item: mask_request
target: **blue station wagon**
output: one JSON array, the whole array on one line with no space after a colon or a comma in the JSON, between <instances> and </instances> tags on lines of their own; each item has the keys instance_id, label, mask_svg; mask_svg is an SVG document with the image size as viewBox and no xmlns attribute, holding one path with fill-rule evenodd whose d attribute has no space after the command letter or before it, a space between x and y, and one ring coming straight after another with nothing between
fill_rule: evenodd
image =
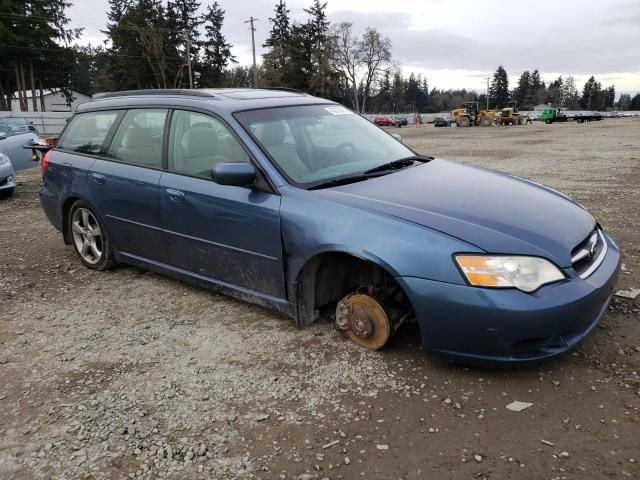
<instances>
[{"instance_id":1,"label":"blue station wagon","mask_svg":"<svg viewBox=\"0 0 640 480\"><path fill-rule=\"evenodd\" d=\"M451 360L472 363L508 364L540 360L571 349L593 330L607 308L620 266L619 248L584 208L557 191L521 178L417 154L390 135L342 105L284 89L207 89L203 90L152 90L102 94L78 108L55 148L43 155L41 203L48 217L87 268L103 270L122 263L162 273L277 310L289 316L302 328L324 315L358 345L372 349L382 348L403 324L417 321L425 351Z\"/></svg>"}]
</instances>

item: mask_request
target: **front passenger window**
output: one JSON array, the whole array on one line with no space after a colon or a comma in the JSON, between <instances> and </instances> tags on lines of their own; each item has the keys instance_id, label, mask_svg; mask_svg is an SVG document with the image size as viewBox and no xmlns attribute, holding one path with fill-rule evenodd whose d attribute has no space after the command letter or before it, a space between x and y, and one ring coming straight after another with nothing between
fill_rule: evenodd
<instances>
[{"instance_id":1,"label":"front passenger window","mask_svg":"<svg viewBox=\"0 0 640 480\"><path fill-rule=\"evenodd\" d=\"M169 142L169 170L178 173L210 179L213 167L219 163L234 162L249 163L249 157L238 141L222 122L210 116L195 112L176 110L173 114L171 124Z\"/></svg>"},{"instance_id":2,"label":"front passenger window","mask_svg":"<svg viewBox=\"0 0 640 480\"><path fill-rule=\"evenodd\" d=\"M112 141L107 155L114 159L130 164L162 169L162 153L165 123L167 115L167 110L155 109L136 109L127 111Z\"/></svg>"}]
</instances>

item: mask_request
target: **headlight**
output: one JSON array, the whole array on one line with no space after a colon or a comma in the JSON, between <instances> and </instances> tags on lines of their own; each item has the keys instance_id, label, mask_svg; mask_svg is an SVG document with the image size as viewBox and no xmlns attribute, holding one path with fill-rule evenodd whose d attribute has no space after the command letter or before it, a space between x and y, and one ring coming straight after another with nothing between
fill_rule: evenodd
<instances>
[{"instance_id":1,"label":"headlight","mask_svg":"<svg viewBox=\"0 0 640 480\"><path fill-rule=\"evenodd\" d=\"M565 279L565 275L553 264L549 261L538 257L491 255L460 254L455 256L456 262L471 285L484 287L501 288L516 288L525 292L533 292L543 285Z\"/></svg>"},{"instance_id":2,"label":"headlight","mask_svg":"<svg viewBox=\"0 0 640 480\"><path fill-rule=\"evenodd\" d=\"M0 153L0 165L6 164L11 162L10 161L9 158L4 154L2 153Z\"/></svg>"}]
</instances>

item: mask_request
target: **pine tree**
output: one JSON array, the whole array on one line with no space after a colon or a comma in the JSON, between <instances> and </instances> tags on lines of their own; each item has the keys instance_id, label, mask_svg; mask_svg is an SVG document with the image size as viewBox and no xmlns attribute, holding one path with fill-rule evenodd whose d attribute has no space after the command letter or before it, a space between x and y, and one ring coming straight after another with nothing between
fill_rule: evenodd
<instances>
[{"instance_id":1,"label":"pine tree","mask_svg":"<svg viewBox=\"0 0 640 480\"><path fill-rule=\"evenodd\" d=\"M269 86L279 86L283 84L285 73L290 56L291 26L289 16L290 11L286 7L284 0L279 0L275 7L275 16L269 19L272 25L271 30L263 46L270 49L263 57L263 62L262 83Z\"/></svg>"},{"instance_id":2,"label":"pine tree","mask_svg":"<svg viewBox=\"0 0 640 480\"><path fill-rule=\"evenodd\" d=\"M509 85L507 71L501 66L499 66L494 74L489 90L491 101L495 107L500 108L505 107L509 99Z\"/></svg>"},{"instance_id":3,"label":"pine tree","mask_svg":"<svg viewBox=\"0 0 640 480\"><path fill-rule=\"evenodd\" d=\"M287 8L284 0L279 0L279 3L275 7L275 16L268 21L273 25L269 34L262 47L269 48L280 47L285 48L291 36L291 28L289 15L290 11Z\"/></svg>"},{"instance_id":4,"label":"pine tree","mask_svg":"<svg viewBox=\"0 0 640 480\"><path fill-rule=\"evenodd\" d=\"M14 90L18 92L18 98L21 110L40 109L37 96L33 95L28 99L27 90L38 90L42 88L59 88L69 99L70 93L70 73L75 60L75 51L69 46L72 40L78 37L81 30L68 28L69 20L65 11L72 5L68 0L3 0L0 4L0 42L3 46L0 50L0 109L11 109L11 101Z\"/></svg>"},{"instance_id":5,"label":"pine tree","mask_svg":"<svg viewBox=\"0 0 640 480\"><path fill-rule=\"evenodd\" d=\"M633 111L640 111L640 94L636 94L631 100L628 107L628 110Z\"/></svg>"},{"instance_id":6,"label":"pine tree","mask_svg":"<svg viewBox=\"0 0 640 480\"><path fill-rule=\"evenodd\" d=\"M594 76L591 76L584 85L580 102L581 108L589 110L605 109L605 103L601 84L595 80Z\"/></svg>"},{"instance_id":7,"label":"pine tree","mask_svg":"<svg viewBox=\"0 0 640 480\"><path fill-rule=\"evenodd\" d=\"M531 76L530 71L526 70L520 75L517 86L514 90L513 97L517 101L518 105L522 107L526 106L529 98L531 86Z\"/></svg>"},{"instance_id":8,"label":"pine tree","mask_svg":"<svg viewBox=\"0 0 640 480\"><path fill-rule=\"evenodd\" d=\"M200 82L202 86L213 87L219 87L224 85L225 73L228 68L230 63L236 63L235 57L231 53L231 45L226 39L222 32L222 28L224 21L225 11L220 8L216 1L212 5L208 6L206 12L202 18L204 24L205 34L205 38L202 43L203 51L203 61L201 67L201 77Z\"/></svg>"},{"instance_id":9,"label":"pine tree","mask_svg":"<svg viewBox=\"0 0 640 480\"><path fill-rule=\"evenodd\" d=\"M308 89L312 94L320 96L326 96L328 84L332 81L332 70L330 67L331 49L328 41L329 23L326 14L327 1L323 2L319 0L314 0L313 5L308 9L304 9L304 12L308 14L309 18L305 25L304 33L308 36L307 42L311 45L310 53L311 73L308 85Z\"/></svg>"},{"instance_id":10,"label":"pine tree","mask_svg":"<svg viewBox=\"0 0 640 480\"><path fill-rule=\"evenodd\" d=\"M617 109L621 111L626 110L629 108L629 104L631 103L631 96L628 94L623 94L625 93L621 94L619 99L616 105Z\"/></svg>"},{"instance_id":11,"label":"pine tree","mask_svg":"<svg viewBox=\"0 0 640 480\"><path fill-rule=\"evenodd\" d=\"M560 106L573 110L578 109L579 107L579 96L576 87L575 80L572 76L568 76L564 81L562 89L562 98Z\"/></svg>"},{"instance_id":12,"label":"pine tree","mask_svg":"<svg viewBox=\"0 0 640 480\"><path fill-rule=\"evenodd\" d=\"M547 100L554 105L561 105L563 102L562 94L563 96L563 85L564 81L561 75L557 79L550 83L547 89Z\"/></svg>"},{"instance_id":13,"label":"pine tree","mask_svg":"<svg viewBox=\"0 0 640 480\"><path fill-rule=\"evenodd\" d=\"M608 108L614 108L615 102L615 95L616 97L615 89L615 85L610 85L605 91L605 109Z\"/></svg>"},{"instance_id":14,"label":"pine tree","mask_svg":"<svg viewBox=\"0 0 640 480\"><path fill-rule=\"evenodd\" d=\"M173 83L175 87L189 86L188 69L185 64L185 58L189 55L192 65L192 75L198 77L199 56L201 47L199 27L203 24L203 17L197 14L201 4L198 0L172 0L167 3L166 12L167 34L167 50L175 56L168 60L175 70ZM186 51L189 43L189 52Z\"/></svg>"}]
</instances>

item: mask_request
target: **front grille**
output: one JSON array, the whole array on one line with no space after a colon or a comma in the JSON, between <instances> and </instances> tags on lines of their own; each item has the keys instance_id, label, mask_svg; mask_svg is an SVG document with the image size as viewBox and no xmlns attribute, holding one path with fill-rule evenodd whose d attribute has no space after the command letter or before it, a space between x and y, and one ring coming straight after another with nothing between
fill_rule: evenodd
<instances>
[{"instance_id":1,"label":"front grille","mask_svg":"<svg viewBox=\"0 0 640 480\"><path fill-rule=\"evenodd\" d=\"M602 231L597 227L579 244L571 251L571 260L573 268L580 277L586 278L594 272L602 262L606 254L607 246Z\"/></svg>"}]
</instances>

